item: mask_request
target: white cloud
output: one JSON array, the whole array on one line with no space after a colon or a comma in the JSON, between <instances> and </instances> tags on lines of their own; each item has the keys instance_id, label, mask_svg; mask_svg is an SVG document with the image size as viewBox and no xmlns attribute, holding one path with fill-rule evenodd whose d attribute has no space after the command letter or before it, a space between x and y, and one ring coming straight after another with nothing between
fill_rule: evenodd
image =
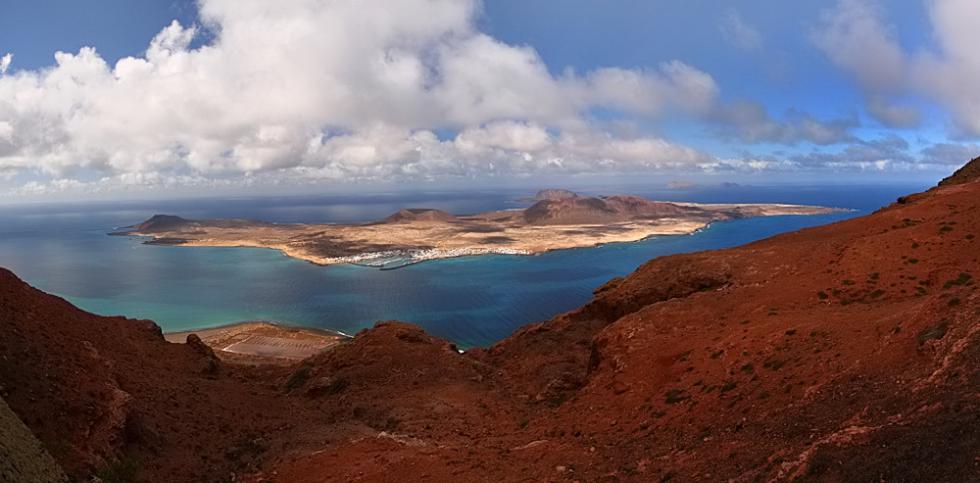
<instances>
[{"instance_id":1,"label":"white cloud","mask_svg":"<svg viewBox=\"0 0 980 483\"><path fill-rule=\"evenodd\" d=\"M212 43L191 50L198 29L172 23L151 40L144 56L124 58L110 66L93 47L55 55L56 65L39 71L20 71L0 79L0 171L17 170L58 180L75 179L82 172L110 185L140 176L150 180L228 179L243 176L292 177L306 175L384 179L506 171L517 173L560 167L569 171L601 171L612 165L626 169L701 162L705 155L660 139L616 139L588 122L590 109L607 108L642 116L657 116L674 111L696 113L708 110L719 94L712 76L676 60L652 69L606 69L552 76L534 49L506 44L477 30L474 22L481 5L475 0L333 1L300 0L274 5L263 0L202 0L199 7L204 26L215 34ZM443 129L460 131L455 139L441 140L433 133Z\"/></svg>"},{"instance_id":2,"label":"white cloud","mask_svg":"<svg viewBox=\"0 0 980 483\"><path fill-rule=\"evenodd\" d=\"M921 95L938 101L950 114L961 133L980 137L980 89L980 51L976 47L980 41L980 30L976 29L975 20L980 17L980 3L973 0L928 0L926 4L937 45L934 49L923 49L911 52L902 48L892 26L887 23L879 4L870 0L842 0L824 14L821 25L814 33L814 40L833 62L856 78L866 93L868 112L887 125L902 127L916 124L920 116L916 109L896 102L895 98L909 93Z\"/></svg>"},{"instance_id":3,"label":"white cloud","mask_svg":"<svg viewBox=\"0 0 980 483\"><path fill-rule=\"evenodd\" d=\"M863 87L874 90L884 90L900 88L904 82L906 69L906 59L893 30L883 23L881 10L877 4L864 0L841 0L835 7L824 12L822 16L822 23L813 36L814 41L829 57L838 66L852 73Z\"/></svg>"},{"instance_id":4,"label":"white cloud","mask_svg":"<svg viewBox=\"0 0 980 483\"><path fill-rule=\"evenodd\" d=\"M742 101L717 106L711 114L711 118L717 125L718 131L722 136L735 138L750 143L760 143L765 142L791 145L803 142L824 145L851 142L856 140L850 131L858 125L857 120L845 118L826 120L819 120L808 114L792 110L786 113L783 120L774 119L763 105L752 102Z\"/></svg>"},{"instance_id":5,"label":"white cloud","mask_svg":"<svg viewBox=\"0 0 980 483\"><path fill-rule=\"evenodd\" d=\"M917 109L908 106L904 106L881 95L869 94L866 100L866 108L871 115L887 126L896 127L912 127L918 125L921 121L921 114Z\"/></svg>"},{"instance_id":6,"label":"white cloud","mask_svg":"<svg viewBox=\"0 0 980 483\"><path fill-rule=\"evenodd\" d=\"M434 178L442 176L470 177L482 174L517 175L547 172L557 168L566 173L586 173L610 170L617 172L637 172L652 169L685 167L697 169L714 158L695 150L663 140L646 138L622 139L587 128L571 128L556 134L539 124L510 121L501 121L463 130L452 140L440 140L430 131L407 132L385 127L380 127L349 135L335 136L322 143L315 143L315 149L306 156L306 161L298 172L334 179L387 179L401 177Z\"/></svg>"},{"instance_id":7,"label":"white cloud","mask_svg":"<svg viewBox=\"0 0 980 483\"><path fill-rule=\"evenodd\" d=\"M867 112L886 126L907 127L919 123L919 113L913 108L896 104L892 101L893 97L900 94L906 89L908 74L908 61L898 41L894 30L884 23L882 10L877 3L866 0L840 0L835 6L822 14L820 26L813 33L813 41L837 66L853 75L865 94Z\"/></svg>"},{"instance_id":8,"label":"white cloud","mask_svg":"<svg viewBox=\"0 0 980 483\"><path fill-rule=\"evenodd\" d=\"M965 161L977 158L980 154L980 145L974 144L937 143L923 149L921 153L923 162L934 165L957 166L963 165Z\"/></svg>"},{"instance_id":9,"label":"white cloud","mask_svg":"<svg viewBox=\"0 0 980 483\"><path fill-rule=\"evenodd\" d=\"M761 49L763 45L763 38L760 32L754 27L745 22L737 10L731 9L721 18L719 25L720 31L724 38L738 48L747 51L756 51Z\"/></svg>"},{"instance_id":10,"label":"white cloud","mask_svg":"<svg viewBox=\"0 0 980 483\"><path fill-rule=\"evenodd\" d=\"M660 64L659 70L630 70L618 68L600 68L581 78L569 73L563 81L563 87L571 93L577 105L583 108L592 105L601 105L639 114L656 115L671 111L679 111L695 114L704 113L713 106L719 95L719 88L711 76L679 61Z\"/></svg>"},{"instance_id":11,"label":"white cloud","mask_svg":"<svg viewBox=\"0 0 980 483\"><path fill-rule=\"evenodd\" d=\"M12 62L13 55L10 53L8 53L1 57L0 58L0 75L4 75L8 70Z\"/></svg>"},{"instance_id":12,"label":"white cloud","mask_svg":"<svg viewBox=\"0 0 980 483\"><path fill-rule=\"evenodd\" d=\"M980 52L977 48L980 42L980 31L976 27L976 21L980 16L980 3L972 0L933 0L928 3L931 19L939 45L939 51L923 53L915 58L912 75L913 85L938 99L951 113L959 128L971 135L980 136L980 92L977 88L980 83Z\"/></svg>"}]
</instances>

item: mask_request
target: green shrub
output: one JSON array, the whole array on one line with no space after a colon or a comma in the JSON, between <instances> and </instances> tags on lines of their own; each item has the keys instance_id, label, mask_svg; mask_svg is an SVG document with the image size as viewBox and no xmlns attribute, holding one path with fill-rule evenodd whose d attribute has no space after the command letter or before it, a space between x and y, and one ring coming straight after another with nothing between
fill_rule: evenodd
<instances>
[{"instance_id":1,"label":"green shrub","mask_svg":"<svg viewBox=\"0 0 980 483\"><path fill-rule=\"evenodd\" d=\"M942 321L936 325L925 329L918 334L917 338L919 345L921 345L930 340L935 340L942 339L945 335L948 329L948 321Z\"/></svg>"},{"instance_id":2,"label":"green shrub","mask_svg":"<svg viewBox=\"0 0 980 483\"><path fill-rule=\"evenodd\" d=\"M948 289L954 286L961 286L968 285L972 279L972 275L965 272L961 272L957 278L948 281L944 283L944 289Z\"/></svg>"},{"instance_id":3,"label":"green shrub","mask_svg":"<svg viewBox=\"0 0 980 483\"><path fill-rule=\"evenodd\" d=\"M681 402L690 398L683 390L679 389L672 389L667 391L665 395L665 402L668 404L675 404Z\"/></svg>"},{"instance_id":4,"label":"green shrub","mask_svg":"<svg viewBox=\"0 0 980 483\"><path fill-rule=\"evenodd\" d=\"M126 483L135 481L139 470L139 465L136 460L125 455L124 457L111 463L97 472L95 477L106 483Z\"/></svg>"},{"instance_id":5,"label":"green shrub","mask_svg":"<svg viewBox=\"0 0 980 483\"><path fill-rule=\"evenodd\" d=\"M311 375L311 368L308 366L303 366L291 374L287 379L285 386L287 390L292 390L305 384Z\"/></svg>"},{"instance_id":6,"label":"green shrub","mask_svg":"<svg viewBox=\"0 0 980 483\"><path fill-rule=\"evenodd\" d=\"M785 365L786 361L774 358L772 358L765 361L763 367L774 371L778 370Z\"/></svg>"}]
</instances>

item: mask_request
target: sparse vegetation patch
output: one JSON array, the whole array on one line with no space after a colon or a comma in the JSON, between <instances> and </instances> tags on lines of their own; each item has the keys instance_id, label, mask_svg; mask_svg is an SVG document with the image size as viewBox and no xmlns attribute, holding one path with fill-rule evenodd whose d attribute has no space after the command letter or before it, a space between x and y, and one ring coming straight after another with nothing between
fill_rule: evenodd
<instances>
[{"instance_id":1,"label":"sparse vegetation patch","mask_svg":"<svg viewBox=\"0 0 980 483\"><path fill-rule=\"evenodd\" d=\"M925 329L918 334L917 338L919 345L922 345L928 341L942 339L948 331L948 321L943 321L933 326Z\"/></svg>"}]
</instances>

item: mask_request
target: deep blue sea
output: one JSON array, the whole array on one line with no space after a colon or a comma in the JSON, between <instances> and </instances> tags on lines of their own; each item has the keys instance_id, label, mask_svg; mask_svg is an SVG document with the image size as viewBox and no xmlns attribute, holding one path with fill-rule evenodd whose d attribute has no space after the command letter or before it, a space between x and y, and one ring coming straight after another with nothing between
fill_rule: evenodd
<instances>
[{"instance_id":1,"label":"deep blue sea","mask_svg":"<svg viewBox=\"0 0 980 483\"><path fill-rule=\"evenodd\" d=\"M783 232L859 216L891 202L900 195L923 190L924 185L895 186L771 187L698 188L687 190L628 190L655 199L703 202L777 202L826 205L856 210L832 215L759 218L718 223L694 235L658 237L639 242L551 252L535 256L487 256L431 261L391 271L355 266L317 266L264 249L145 246L136 238L106 236L113 228L137 223L159 212L191 218L249 218L280 222L344 222L376 220L404 207L433 207L459 214L526 206L520 199L533 193L525 191L398 193L349 196L323 196L0 206L0 263L39 289L59 295L90 312L155 320L166 331L177 331L258 319L339 330L350 335L381 320L396 319L417 323L430 332L466 347L485 346L503 338L522 325L546 319L586 303L594 289L613 277L627 274L644 262L657 256L735 246Z\"/></svg>"}]
</instances>

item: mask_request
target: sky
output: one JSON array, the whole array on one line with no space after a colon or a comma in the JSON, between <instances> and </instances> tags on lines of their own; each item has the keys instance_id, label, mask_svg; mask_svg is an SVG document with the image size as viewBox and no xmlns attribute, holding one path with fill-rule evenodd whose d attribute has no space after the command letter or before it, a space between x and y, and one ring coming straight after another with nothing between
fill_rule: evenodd
<instances>
[{"instance_id":1,"label":"sky","mask_svg":"<svg viewBox=\"0 0 980 483\"><path fill-rule=\"evenodd\" d=\"M980 2L969 0L708 1L626 0L288 0L184 0L0 0L0 200L163 194L323 192L367 185L468 187L574 179L689 180L711 183L734 181L762 184L823 182L862 183L939 179L980 153L980 34L971 19L980 18Z\"/></svg>"}]
</instances>

